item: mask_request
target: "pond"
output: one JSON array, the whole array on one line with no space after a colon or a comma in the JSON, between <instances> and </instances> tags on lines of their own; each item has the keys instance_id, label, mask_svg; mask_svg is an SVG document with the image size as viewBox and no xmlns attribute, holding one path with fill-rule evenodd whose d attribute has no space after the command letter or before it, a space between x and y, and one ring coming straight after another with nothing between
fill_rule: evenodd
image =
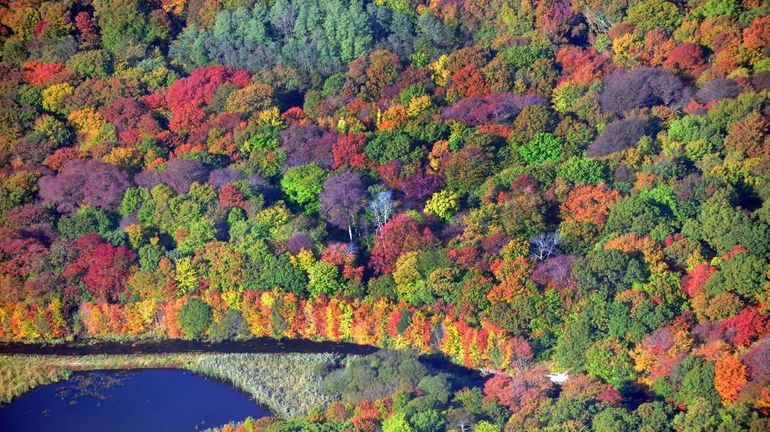
<instances>
[{"instance_id":1,"label":"pond","mask_svg":"<svg viewBox=\"0 0 770 432\"><path fill-rule=\"evenodd\" d=\"M155 369L151 370L76 372L68 380L37 388L4 406L0 406L0 431L6 432L25 431L76 431L80 432L97 431L183 431L202 430L249 417L257 418L271 415L269 411L252 400L244 393L224 383L203 377L188 371L172 369Z\"/></svg>"}]
</instances>

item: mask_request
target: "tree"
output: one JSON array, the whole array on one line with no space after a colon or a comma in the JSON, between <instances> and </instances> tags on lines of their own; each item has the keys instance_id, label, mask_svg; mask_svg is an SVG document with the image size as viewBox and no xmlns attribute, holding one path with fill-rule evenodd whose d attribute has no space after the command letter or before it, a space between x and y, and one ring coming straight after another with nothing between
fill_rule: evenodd
<instances>
[{"instance_id":1,"label":"tree","mask_svg":"<svg viewBox=\"0 0 770 432\"><path fill-rule=\"evenodd\" d=\"M449 107L443 110L441 114L443 120L458 120L471 125L490 123L503 123L515 117L524 107L532 105L547 105L547 101L537 96L532 96L528 95L524 96L505 93L491 93L493 94L471 96L467 98L459 100Z\"/></svg>"},{"instance_id":2,"label":"tree","mask_svg":"<svg viewBox=\"0 0 770 432\"><path fill-rule=\"evenodd\" d=\"M340 136L332 148L332 153L334 161L332 166L333 170L343 166L349 166L356 169L360 169L364 167L366 159L364 152L365 144L365 135L360 132L358 133L350 133Z\"/></svg>"},{"instance_id":3,"label":"tree","mask_svg":"<svg viewBox=\"0 0 770 432\"><path fill-rule=\"evenodd\" d=\"M718 405L720 398L714 387L714 363L693 356L689 356L675 369L673 380L674 380L675 400L680 403L691 404L699 399L703 399L713 405Z\"/></svg>"},{"instance_id":4,"label":"tree","mask_svg":"<svg viewBox=\"0 0 770 432\"><path fill-rule=\"evenodd\" d=\"M740 253L720 264L718 272L712 276L704 286L705 290L712 293L716 293L727 290L738 294L747 299L754 299L760 295L767 280L766 274L767 270L767 261L752 254Z\"/></svg>"},{"instance_id":5,"label":"tree","mask_svg":"<svg viewBox=\"0 0 770 432\"><path fill-rule=\"evenodd\" d=\"M709 81L705 84L696 92L695 97L697 101L706 104L706 103L715 102L727 98L734 98L740 94L741 90L740 86L734 81L722 77L718 77Z\"/></svg>"},{"instance_id":6,"label":"tree","mask_svg":"<svg viewBox=\"0 0 770 432\"><path fill-rule=\"evenodd\" d=\"M358 213L363 209L366 204L366 194L364 186L359 176L353 173L346 172L328 177L323 184L323 190L320 194L320 215L331 224L342 229L347 229L349 236L349 240L353 242L353 227L356 223L358 218Z\"/></svg>"},{"instance_id":7,"label":"tree","mask_svg":"<svg viewBox=\"0 0 770 432\"><path fill-rule=\"evenodd\" d=\"M298 124L293 124L280 132L281 142L281 148L287 155L286 163L288 167L303 165L314 163L323 168L328 169L332 167L334 160L332 150L334 145L338 139L337 133L326 131L318 126L313 125L305 126Z\"/></svg>"},{"instance_id":8,"label":"tree","mask_svg":"<svg viewBox=\"0 0 770 432\"><path fill-rule=\"evenodd\" d=\"M746 366L741 363L740 360L732 356L727 356L715 362L714 386L722 399L723 403L728 404L735 403L742 388L747 382L746 373Z\"/></svg>"},{"instance_id":9,"label":"tree","mask_svg":"<svg viewBox=\"0 0 770 432\"><path fill-rule=\"evenodd\" d=\"M189 339L196 339L200 338L211 323L213 314L210 306L201 300L193 297L188 300L179 312L178 321L185 337Z\"/></svg>"},{"instance_id":10,"label":"tree","mask_svg":"<svg viewBox=\"0 0 770 432\"><path fill-rule=\"evenodd\" d=\"M63 270L62 274L69 278L80 276L90 293L97 299L101 301L116 301L123 295L131 268L137 257L135 253L124 246L114 246L108 243L104 243L97 234L87 234L75 240L74 244L79 252L78 258Z\"/></svg>"},{"instance_id":11,"label":"tree","mask_svg":"<svg viewBox=\"0 0 770 432\"><path fill-rule=\"evenodd\" d=\"M406 214L401 214L394 217L382 227L375 241L371 254L370 265L375 271L381 274L387 273L391 273L395 264L397 259L402 253L415 250L419 248L421 244L421 236L417 225L413 218Z\"/></svg>"},{"instance_id":12,"label":"tree","mask_svg":"<svg viewBox=\"0 0 770 432\"><path fill-rule=\"evenodd\" d=\"M302 206L305 214L312 214L316 213L321 209L321 205L319 197L323 189L324 180L327 176L327 172L315 163L306 165L294 166L288 169L281 180L281 188L292 201Z\"/></svg>"},{"instance_id":13,"label":"tree","mask_svg":"<svg viewBox=\"0 0 770 432\"><path fill-rule=\"evenodd\" d=\"M473 429L474 432L501 432L501 428L494 424L484 420L482 420L475 425Z\"/></svg>"},{"instance_id":14,"label":"tree","mask_svg":"<svg viewBox=\"0 0 770 432\"><path fill-rule=\"evenodd\" d=\"M491 301L507 302L511 303L533 292L532 283L527 280L532 268L531 264L525 257L516 257L514 258L506 258L496 261L491 264L491 268L495 276L499 283L488 293L487 298Z\"/></svg>"},{"instance_id":15,"label":"tree","mask_svg":"<svg viewBox=\"0 0 770 432\"><path fill-rule=\"evenodd\" d=\"M737 16L740 11L739 3L734 0L708 0L702 4L698 10L699 15L709 18L713 18L725 15L733 16Z\"/></svg>"},{"instance_id":16,"label":"tree","mask_svg":"<svg viewBox=\"0 0 770 432\"><path fill-rule=\"evenodd\" d=\"M704 54L702 48L698 45L687 43L678 46L670 51L666 59L663 63L663 66L674 71L686 73L696 77L704 70L708 67L703 58Z\"/></svg>"},{"instance_id":17,"label":"tree","mask_svg":"<svg viewBox=\"0 0 770 432\"><path fill-rule=\"evenodd\" d=\"M322 294L329 295L333 295L343 287L338 268L332 264L324 261L317 261L308 268L308 291L315 296Z\"/></svg>"},{"instance_id":18,"label":"tree","mask_svg":"<svg viewBox=\"0 0 770 432\"><path fill-rule=\"evenodd\" d=\"M601 182L607 181L607 176L605 167L603 163L593 159L582 157L572 157L557 167L557 176L565 179L577 184L586 184L595 185Z\"/></svg>"},{"instance_id":19,"label":"tree","mask_svg":"<svg viewBox=\"0 0 770 432\"><path fill-rule=\"evenodd\" d=\"M463 197L467 195L479 187L494 168L491 155L483 148L476 146L469 146L463 148L459 151L450 155L444 166L443 175L444 181L447 189L452 191Z\"/></svg>"},{"instance_id":20,"label":"tree","mask_svg":"<svg viewBox=\"0 0 770 432\"><path fill-rule=\"evenodd\" d=\"M627 16L628 22L635 24L638 29L645 32L658 28L668 31L675 29L681 23L681 18L679 10L675 4L664 0L654 0L650 1L634 3L627 11Z\"/></svg>"},{"instance_id":21,"label":"tree","mask_svg":"<svg viewBox=\"0 0 770 432\"><path fill-rule=\"evenodd\" d=\"M249 76L243 71L236 71L220 66L211 66L194 70L189 77L177 80L169 87L165 95L165 101L171 112L171 120L168 125L171 130L181 132L189 132L201 126L207 117L206 108L214 102L218 89L227 83L231 84L237 87L244 87L248 82Z\"/></svg>"},{"instance_id":22,"label":"tree","mask_svg":"<svg viewBox=\"0 0 770 432\"><path fill-rule=\"evenodd\" d=\"M456 193L448 190L445 190L434 193L425 205L424 213L433 214L446 221L449 221L460 208L459 198Z\"/></svg>"},{"instance_id":23,"label":"tree","mask_svg":"<svg viewBox=\"0 0 770 432\"><path fill-rule=\"evenodd\" d=\"M561 243L561 236L557 233L543 233L535 236L530 239L530 258L536 261L544 261L553 256L559 255L561 253L559 246Z\"/></svg>"},{"instance_id":24,"label":"tree","mask_svg":"<svg viewBox=\"0 0 770 432\"><path fill-rule=\"evenodd\" d=\"M670 229L673 216L671 209L666 205L641 194L618 200L610 210L604 230L607 233L613 232L618 234L625 233L631 233L639 235L646 235L652 232L659 226Z\"/></svg>"},{"instance_id":25,"label":"tree","mask_svg":"<svg viewBox=\"0 0 770 432\"><path fill-rule=\"evenodd\" d=\"M586 353L586 372L592 376L598 377L619 389L623 389L634 380L635 376L632 366L632 362L625 347L619 341L605 340L593 344Z\"/></svg>"},{"instance_id":26,"label":"tree","mask_svg":"<svg viewBox=\"0 0 770 432\"><path fill-rule=\"evenodd\" d=\"M646 121L633 118L626 119L615 121L606 125L600 134L587 150L587 154L592 157L604 157L620 151L636 147L640 138L648 133L648 125Z\"/></svg>"},{"instance_id":27,"label":"tree","mask_svg":"<svg viewBox=\"0 0 770 432\"><path fill-rule=\"evenodd\" d=\"M428 409L426 410L419 411L409 416L410 423L414 425L414 430L420 432L437 432L445 429L444 428L446 420L441 411L434 409Z\"/></svg>"},{"instance_id":28,"label":"tree","mask_svg":"<svg viewBox=\"0 0 770 432\"><path fill-rule=\"evenodd\" d=\"M592 423L593 431L598 432L629 432L638 430L637 428L639 421L639 419L622 408L612 407L608 407L600 412L593 418Z\"/></svg>"},{"instance_id":29,"label":"tree","mask_svg":"<svg viewBox=\"0 0 770 432\"><path fill-rule=\"evenodd\" d=\"M65 213L71 213L78 209L83 203L108 210L114 209L119 205L125 190L131 185L126 174L114 166L106 164L98 160L76 160L66 164L62 172L56 176L43 176L38 183L40 197L44 203L54 206L58 211Z\"/></svg>"},{"instance_id":30,"label":"tree","mask_svg":"<svg viewBox=\"0 0 770 432\"><path fill-rule=\"evenodd\" d=\"M144 14L139 0L124 0L112 1L98 0L94 2L95 16L97 17L102 36L102 45L111 52L118 54L138 43L151 42L152 34L148 25L147 18Z\"/></svg>"},{"instance_id":31,"label":"tree","mask_svg":"<svg viewBox=\"0 0 770 432\"><path fill-rule=\"evenodd\" d=\"M193 263L192 259L189 257L183 257L176 261L176 270L174 278L177 284L177 295L182 296L194 291L198 288L199 281L198 268Z\"/></svg>"},{"instance_id":32,"label":"tree","mask_svg":"<svg viewBox=\"0 0 770 432\"><path fill-rule=\"evenodd\" d=\"M518 149L519 154L524 161L530 165L535 164L558 160L561 152L562 143L559 138L549 133L538 132L528 143Z\"/></svg>"},{"instance_id":33,"label":"tree","mask_svg":"<svg viewBox=\"0 0 770 432\"><path fill-rule=\"evenodd\" d=\"M721 322L720 326L723 330L727 339L733 344L740 347L746 347L750 345L761 336L770 332L770 320L766 315L761 313L754 307L746 307L737 314Z\"/></svg>"},{"instance_id":34,"label":"tree","mask_svg":"<svg viewBox=\"0 0 770 432\"><path fill-rule=\"evenodd\" d=\"M515 412L521 411L522 415L533 410L537 404L545 399L552 386L550 380L546 377L547 371L539 367L533 367L516 373L512 376L501 374L495 374L484 383L484 394L489 398Z\"/></svg>"},{"instance_id":35,"label":"tree","mask_svg":"<svg viewBox=\"0 0 770 432\"><path fill-rule=\"evenodd\" d=\"M392 191L386 189L385 191L379 192L369 204L368 208L372 213L378 231L387 223L394 209L394 205L392 197Z\"/></svg>"},{"instance_id":36,"label":"tree","mask_svg":"<svg viewBox=\"0 0 770 432\"><path fill-rule=\"evenodd\" d=\"M598 230L602 229L612 207L620 198L620 194L616 191L608 187L604 184L600 184L596 186L589 185L577 187L570 192L565 201L560 207L561 216L563 221L571 221L588 223L592 223Z\"/></svg>"},{"instance_id":37,"label":"tree","mask_svg":"<svg viewBox=\"0 0 770 432\"><path fill-rule=\"evenodd\" d=\"M606 87L600 97L601 105L603 109L619 114L632 109L660 105L670 106L674 108L684 106L689 96L689 90L681 80L670 72L660 69L642 67L625 70L619 70L611 74L605 79Z\"/></svg>"},{"instance_id":38,"label":"tree","mask_svg":"<svg viewBox=\"0 0 770 432\"><path fill-rule=\"evenodd\" d=\"M93 50L78 53L72 56L67 62L67 66L74 72L87 78L97 77L102 78L108 77L112 71L112 57L107 51L101 50Z\"/></svg>"},{"instance_id":39,"label":"tree","mask_svg":"<svg viewBox=\"0 0 770 432\"><path fill-rule=\"evenodd\" d=\"M580 257L573 267L572 276L576 280L581 292L587 294L596 292L609 297L614 293L630 288L634 282L644 281L647 277L648 271L645 265L639 260L623 252L611 249L605 250L592 251L585 257Z\"/></svg>"},{"instance_id":40,"label":"tree","mask_svg":"<svg viewBox=\"0 0 770 432\"><path fill-rule=\"evenodd\" d=\"M401 412L398 412L385 419L382 424L382 432L412 432L416 430L407 422L405 413Z\"/></svg>"},{"instance_id":41,"label":"tree","mask_svg":"<svg viewBox=\"0 0 770 432\"><path fill-rule=\"evenodd\" d=\"M386 131L378 131L366 144L364 150L367 157L381 164L396 160L407 160L412 148L412 139L404 133L385 130Z\"/></svg>"}]
</instances>

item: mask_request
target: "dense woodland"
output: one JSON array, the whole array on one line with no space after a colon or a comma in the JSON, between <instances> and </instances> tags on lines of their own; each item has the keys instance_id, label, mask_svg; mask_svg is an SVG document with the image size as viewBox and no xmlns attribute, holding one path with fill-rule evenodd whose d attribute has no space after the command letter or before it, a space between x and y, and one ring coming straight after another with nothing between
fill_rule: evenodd
<instances>
[{"instance_id":1,"label":"dense woodland","mask_svg":"<svg viewBox=\"0 0 770 432\"><path fill-rule=\"evenodd\" d=\"M439 378L380 360L338 383L341 401L299 423L274 420L238 425L243 430L524 431L758 431L770 429L770 20L770 5L762 0L92 0L12 0L0 9L0 337L8 341L161 338L231 339L260 336L342 341L444 354L462 365L494 372L482 389L454 389ZM398 387L357 388L377 373L400 377ZM560 387L544 376L550 371L567 371L571 377Z\"/></svg>"}]
</instances>

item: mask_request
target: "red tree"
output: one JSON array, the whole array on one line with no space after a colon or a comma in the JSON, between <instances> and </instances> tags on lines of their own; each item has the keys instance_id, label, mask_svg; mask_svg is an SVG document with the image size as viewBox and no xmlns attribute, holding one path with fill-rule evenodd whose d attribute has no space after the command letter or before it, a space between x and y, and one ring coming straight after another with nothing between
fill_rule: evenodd
<instances>
[{"instance_id":1,"label":"red tree","mask_svg":"<svg viewBox=\"0 0 770 432\"><path fill-rule=\"evenodd\" d=\"M136 259L136 253L122 245L117 247L103 241L97 234L91 233L83 236L75 240L74 245L80 252L78 258L63 270L63 275L68 278L81 277L89 291L95 298L104 301L116 301L124 291L126 280L130 273L131 266Z\"/></svg>"},{"instance_id":2,"label":"red tree","mask_svg":"<svg viewBox=\"0 0 770 432\"><path fill-rule=\"evenodd\" d=\"M219 86L228 82L240 87L247 85L249 81L249 75L244 71L237 71L221 66L212 66L194 70L189 77L175 81L169 88L165 96L165 100L171 112L171 119L169 126L172 131L188 131L194 129L204 122L206 115L204 110L213 100Z\"/></svg>"},{"instance_id":3,"label":"red tree","mask_svg":"<svg viewBox=\"0 0 770 432\"><path fill-rule=\"evenodd\" d=\"M712 274L716 272L716 269L706 263L698 263L690 273L682 278L681 285L682 289L687 295L691 297L701 290L704 285L708 282Z\"/></svg>"},{"instance_id":4,"label":"red tree","mask_svg":"<svg viewBox=\"0 0 770 432\"><path fill-rule=\"evenodd\" d=\"M364 168L366 157L364 153L365 136L362 132L358 133L351 133L340 136L332 148L333 162L332 168L335 169L346 165L358 169Z\"/></svg>"},{"instance_id":5,"label":"red tree","mask_svg":"<svg viewBox=\"0 0 770 432\"><path fill-rule=\"evenodd\" d=\"M545 400L553 385L546 376L547 370L541 367L534 367L529 369L519 372L512 376L498 374L487 380L484 385L484 393L487 397L496 402L507 407L514 412L531 412L539 402Z\"/></svg>"},{"instance_id":6,"label":"red tree","mask_svg":"<svg viewBox=\"0 0 770 432\"><path fill-rule=\"evenodd\" d=\"M748 346L762 335L770 332L770 321L766 315L760 313L756 308L751 307L743 310L738 314L723 321L720 324L730 342L738 346Z\"/></svg>"},{"instance_id":7,"label":"red tree","mask_svg":"<svg viewBox=\"0 0 770 432\"><path fill-rule=\"evenodd\" d=\"M412 217L405 214L401 214L394 217L387 223L383 226L378 235L373 246L369 265L377 272L381 274L392 272L396 261L402 253L415 250L421 245L421 236L417 224Z\"/></svg>"},{"instance_id":8,"label":"red tree","mask_svg":"<svg viewBox=\"0 0 770 432\"><path fill-rule=\"evenodd\" d=\"M704 70L707 66L703 58L703 49L698 45L690 43L686 43L678 46L671 51L662 65L668 69L684 72L696 77Z\"/></svg>"}]
</instances>

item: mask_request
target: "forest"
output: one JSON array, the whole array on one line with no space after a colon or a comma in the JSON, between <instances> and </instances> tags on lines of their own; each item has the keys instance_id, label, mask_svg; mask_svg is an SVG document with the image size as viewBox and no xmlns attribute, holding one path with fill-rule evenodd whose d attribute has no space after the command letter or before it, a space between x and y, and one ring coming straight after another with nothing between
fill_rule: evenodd
<instances>
[{"instance_id":1,"label":"forest","mask_svg":"<svg viewBox=\"0 0 770 432\"><path fill-rule=\"evenodd\" d=\"M770 431L770 4L761 0L12 0L0 6L0 341L19 343L188 339L216 341L263 337L347 342L443 356L488 375L482 388L456 388L442 375L430 375L409 359L366 357L332 380L339 400L300 419L263 419L223 426L224 431L365 431L406 432L594 431L693 432ZM546 375L566 372L567 382L554 384Z\"/></svg>"}]
</instances>

